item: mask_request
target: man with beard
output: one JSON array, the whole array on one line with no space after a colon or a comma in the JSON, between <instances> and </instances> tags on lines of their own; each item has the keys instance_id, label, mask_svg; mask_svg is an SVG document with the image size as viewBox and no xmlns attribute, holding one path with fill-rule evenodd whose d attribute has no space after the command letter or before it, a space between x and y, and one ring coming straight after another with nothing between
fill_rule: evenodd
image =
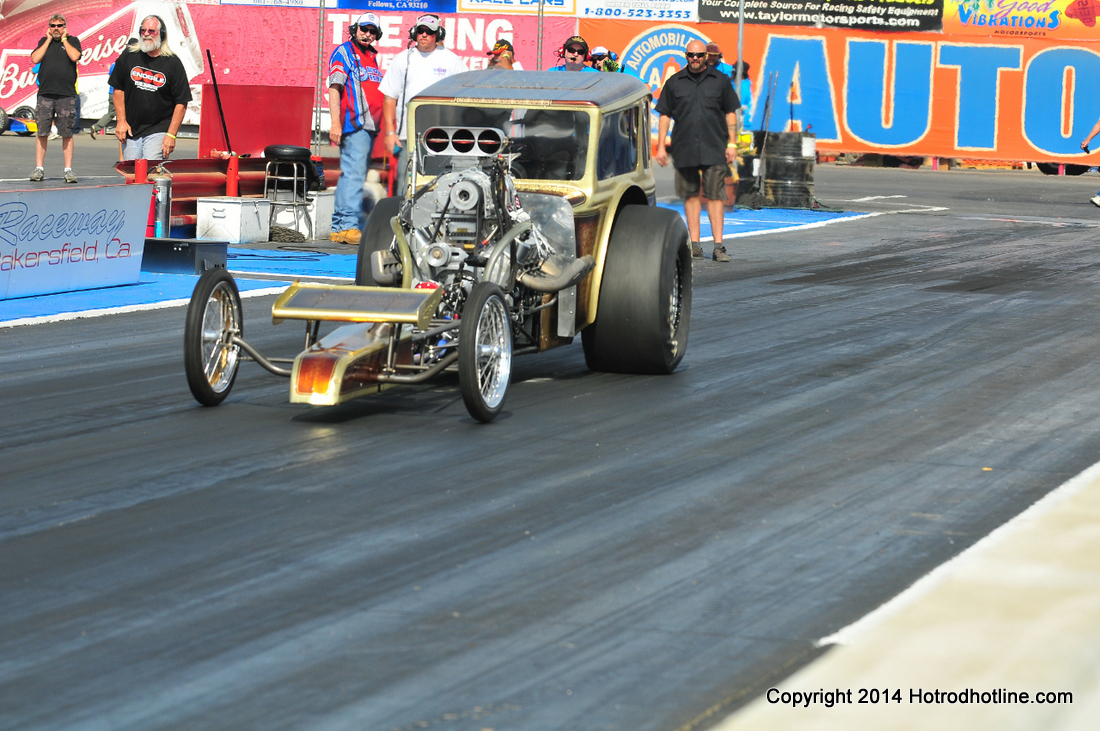
<instances>
[{"instance_id":1,"label":"man with beard","mask_svg":"<svg viewBox=\"0 0 1100 731\"><path fill-rule=\"evenodd\" d=\"M68 34L66 19L57 13L50 18L47 32L31 55L31 64L40 64L38 76L36 155L36 166L30 177L30 181L42 181L44 177L44 164L51 128L56 121L58 134L62 139L62 150L65 169L64 178L66 183L78 183L72 168L73 148L73 134L77 124L78 95L76 90L77 72L76 63L79 59L82 51L79 39Z\"/></svg>"},{"instance_id":2,"label":"man with beard","mask_svg":"<svg viewBox=\"0 0 1100 731\"><path fill-rule=\"evenodd\" d=\"M720 262L731 261L723 244L724 202L726 198L725 179L729 172L729 164L736 161L737 115L740 103L728 77L707 64L707 47L701 40L691 40L686 49L687 67L672 76L665 82L655 109L660 114L656 154L654 159L663 167L669 162L666 140L671 120L675 121L671 142L677 194L685 199L685 210L694 258L704 258L700 244L700 218L703 198L707 199L707 210L713 234L713 260Z\"/></svg>"},{"instance_id":3,"label":"man with beard","mask_svg":"<svg viewBox=\"0 0 1100 731\"><path fill-rule=\"evenodd\" d=\"M340 147L341 174L336 188L330 241L358 245L363 221L363 191L375 138L382 118L383 97L378 87L383 77L377 66L377 52L373 44L383 36L378 17L372 13L364 13L349 28L350 39L336 48L331 57L328 95L330 115L330 142Z\"/></svg>"},{"instance_id":4,"label":"man with beard","mask_svg":"<svg viewBox=\"0 0 1100 731\"><path fill-rule=\"evenodd\" d=\"M142 19L139 42L127 48L128 52L120 56L107 82L113 89L117 117L115 135L124 144L123 155L126 160L146 159L161 160L170 156L175 147L176 135L191 97L186 71L180 59L174 55L167 43L167 29L162 19L154 14Z\"/></svg>"}]
</instances>

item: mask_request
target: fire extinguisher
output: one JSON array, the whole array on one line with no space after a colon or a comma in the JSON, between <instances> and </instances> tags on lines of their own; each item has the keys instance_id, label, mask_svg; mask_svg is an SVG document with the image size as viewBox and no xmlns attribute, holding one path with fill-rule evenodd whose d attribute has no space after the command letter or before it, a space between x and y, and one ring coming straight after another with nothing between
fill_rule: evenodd
<instances>
[{"instance_id":1,"label":"fire extinguisher","mask_svg":"<svg viewBox=\"0 0 1100 731\"><path fill-rule=\"evenodd\" d=\"M155 204L155 238L170 238L171 207L172 197L172 176L162 164L156 166L148 176L148 181L153 184Z\"/></svg>"}]
</instances>

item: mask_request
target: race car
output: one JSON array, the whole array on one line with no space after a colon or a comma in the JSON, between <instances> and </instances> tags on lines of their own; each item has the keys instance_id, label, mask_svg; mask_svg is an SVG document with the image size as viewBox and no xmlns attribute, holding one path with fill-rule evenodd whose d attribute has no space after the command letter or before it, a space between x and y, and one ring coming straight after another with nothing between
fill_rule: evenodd
<instances>
[{"instance_id":1,"label":"race car","mask_svg":"<svg viewBox=\"0 0 1100 731\"><path fill-rule=\"evenodd\" d=\"M272 373L290 377L290 402L332 406L393 385L424 382L447 369L457 369L463 401L472 417L486 423L500 414L511 378L512 357L569 344L580 333L588 366L597 371L668 374L676 368L686 352L691 306L691 255L686 227L677 213L655 206L649 142L650 89L633 76L501 71L468 72L437 82L410 102L408 124L412 141L408 194L380 200L365 224L359 246L355 285L293 283L273 304L273 321L305 320L306 346L285 369L244 341L240 298L231 275L222 268L208 270L198 282L189 307L185 329L185 368L192 393L204 406L220 404L232 388L240 362L251 358ZM320 322L341 323L322 337Z\"/></svg>"},{"instance_id":2,"label":"race car","mask_svg":"<svg viewBox=\"0 0 1100 731\"><path fill-rule=\"evenodd\" d=\"M35 110L28 106L23 106L16 109L9 115L4 109L0 107L0 134L10 130L20 136L31 136L37 132L37 128Z\"/></svg>"}]
</instances>

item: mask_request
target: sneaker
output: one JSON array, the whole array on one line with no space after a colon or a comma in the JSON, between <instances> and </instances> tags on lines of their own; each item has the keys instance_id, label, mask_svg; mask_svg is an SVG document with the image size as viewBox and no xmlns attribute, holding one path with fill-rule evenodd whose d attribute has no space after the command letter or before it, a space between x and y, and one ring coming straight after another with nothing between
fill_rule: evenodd
<instances>
[{"instance_id":1,"label":"sneaker","mask_svg":"<svg viewBox=\"0 0 1100 731\"><path fill-rule=\"evenodd\" d=\"M74 184L78 182L78 180L71 168L64 171L64 182L67 183Z\"/></svg>"},{"instance_id":2,"label":"sneaker","mask_svg":"<svg viewBox=\"0 0 1100 731\"><path fill-rule=\"evenodd\" d=\"M35 182L44 181L44 169L41 167L36 167L30 176L30 181Z\"/></svg>"},{"instance_id":3,"label":"sneaker","mask_svg":"<svg viewBox=\"0 0 1100 731\"><path fill-rule=\"evenodd\" d=\"M692 258L697 259L704 259L704 253L702 247L698 244L692 241L691 246L692 254Z\"/></svg>"},{"instance_id":4,"label":"sneaker","mask_svg":"<svg viewBox=\"0 0 1100 731\"><path fill-rule=\"evenodd\" d=\"M330 233L330 241L337 243L343 243L357 246L360 242L361 234L358 229L349 229L337 232Z\"/></svg>"},{"instance_id":5,"label":"sneaker","mask_svg":"<svg viewBox=\"0 0 1100 731\"><path fill-rule=\"evenodd\" d=\"M715 262L730 262L731 260L724 246L719 245L714 247L712 257Z\"/></svg>"},{"instance_id":6,"label":"sneaker","mask_svg":"<svg viewBox=\"0 0 1100 731\"><path fill-rule=\"evenodd\" d=\"M1100 207L1100 194L1097 195L1090 199L1090 202L1096 206Z\"/></svg>"}]
</instances>

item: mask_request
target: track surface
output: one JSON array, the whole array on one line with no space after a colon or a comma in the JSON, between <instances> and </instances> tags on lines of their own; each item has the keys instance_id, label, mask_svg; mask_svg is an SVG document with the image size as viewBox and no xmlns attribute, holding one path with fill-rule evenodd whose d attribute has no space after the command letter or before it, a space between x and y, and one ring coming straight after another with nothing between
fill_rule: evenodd
<instances>
[{"instance_id":1,"label":"track surface","mask_svg":"<svg viewBox=\"0 0 1100 731\"><path fill-rule=\"evenodd\" d=\"M1037 175L818 168L818 194L825 202L885 215L808 231L740 239L730 245L733 266L696 262L691 342L681 370L664 379L589 373L579 345L519 360L503 418L486 427L467 417L454 378L320 411L286 404L286 383L246 364L226 405L203 410L189 397L182 372L182 308L0 330L0 727L9 728L656 729L705 727L816 656L812 642L860 617L1100 456L1098 210L1088 204L1096 179L1047 179ZM302 340L297 327L269 325L270 298L246 299L246 334L266 350L292 353ZM840 204L879 194L908 196Z\"/></svg>"}]
</instances>

